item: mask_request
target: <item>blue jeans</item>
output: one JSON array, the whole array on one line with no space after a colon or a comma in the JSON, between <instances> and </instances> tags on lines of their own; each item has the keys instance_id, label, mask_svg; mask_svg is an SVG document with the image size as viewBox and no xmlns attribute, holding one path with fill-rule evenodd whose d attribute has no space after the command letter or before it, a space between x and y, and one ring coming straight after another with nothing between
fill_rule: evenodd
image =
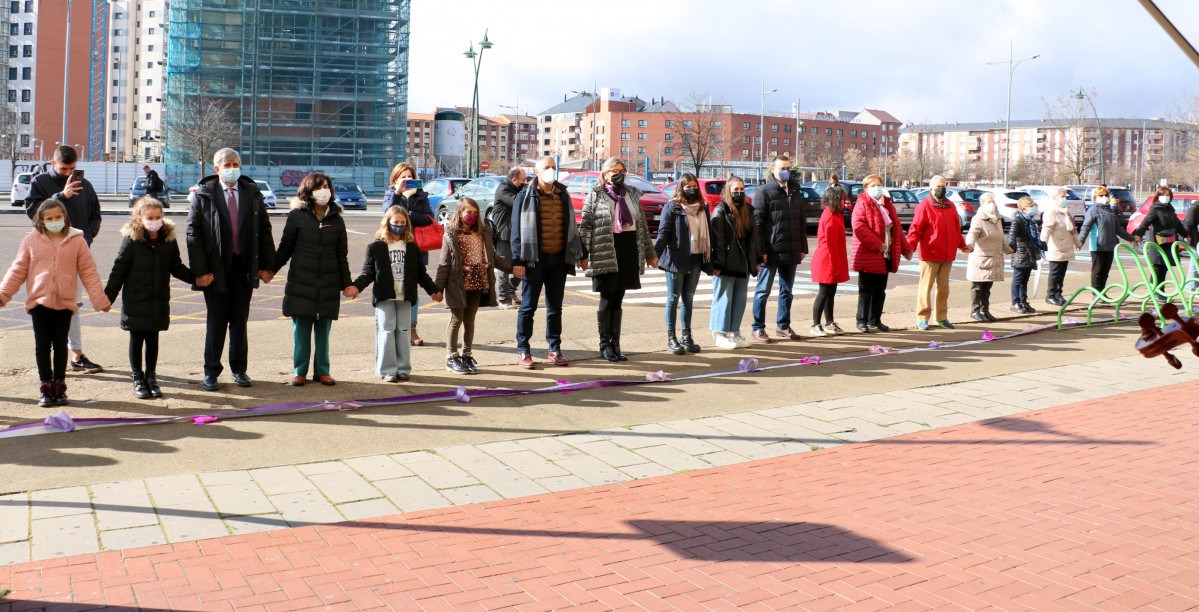
<instances>
[{"instance_id":1,"label":"blue jeans","mask_svg":"<svg viewBox=\"0 0 1199 612\"><path fill-rule=\"evenodd\" d=\"M679 302L682 301L681 316L683 329L691 329L693 298L702 272L700 256L692 256L690 270L685 273L666 273L666 285L668 293L665 308L665 316L667 332L675 330L676 315L679 309Z\"/></svg>"},{"instance_id":2,"label":"blue jeans","mask_svg":"<svg viewBox=\"0 0 1199 612\"><path fill-rule=\"evenodd\" d=\"M385 300L377 303L375 309L376 336L375 353L376 375L385 376L411 373L410 346L409 338L410 330L410 311L416 310L407 300Z\"/></svg>"},{"instance_id":3,"label":"blue jeans","mask_svg":"<svg viewBox=\"0 0 1199 612\"><path fill-rule=\"evenodd\" d=\"M730 333L739 333L747 301L748 278L744 277L739 278L723 275L715 275L713 279L713 300L710 313L710 329L715 332Z\"/></svg>"},{"instance_id":4,"label":"blue jeans","mask_svg":"<svg viewBox=\"0 0 1199 612\"><path fill-rule=\"evenodd\" d=\"M777 325L779 329L790 328L790 311L793 299L792 291L797 267L797 264L767 264L762 266L759 272L754 299L753 312L754 321L752 326L754 330L765 330L766 303L769 299L772 286L777 274L779 287Z\"/></svg>"},{"instance_id":5,"label":"blue jeans","mask_svg":"<svg viewBox=\"0 0 1199 612\"><path fill-rule=\"evenodd\" d=\"M1011 299L1013 303L1020 303L1027 302L1028 298L1027 290L1030 277L1033 270L1031 269L1022 270L1013 268L1012 272L1011 295Z\"/></svg>"},{"instance_id":6,"label":"blue jeans","mask_svg":"<svg viewBox=\"0 0 1199 612\"><path fill-rule=\"evenodd\" d=\"M562 309L568 265L563 254L551 255L543 255L535 266L526 267L521 303L518 313L517 328L517 348L519 353L530 353L530 340L533 329L534 317L544 285L546 296L546 338L549 352L561 352Z\"/></svg>"}]
</instances>

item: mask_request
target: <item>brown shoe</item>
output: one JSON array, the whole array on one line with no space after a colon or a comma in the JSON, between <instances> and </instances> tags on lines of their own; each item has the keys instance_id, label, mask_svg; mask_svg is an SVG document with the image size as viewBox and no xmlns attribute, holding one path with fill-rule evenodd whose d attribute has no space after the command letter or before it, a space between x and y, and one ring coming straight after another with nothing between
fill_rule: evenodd
<instances>
[{"instance_id":1,"label":"brown shoe","mask_svg":"<svg viewBox=\"0 0 1199 612\"><path fill-rule=\"evenodd\" d=\"M331 376L325 375L317 375L313 378L319 382L323 385L328 386L332 386L336 384L335 380Z\"/></svg>"},{"instance_id":2,"label":"brown shoe","mask_svg":"<svg viewBox=\"0 0 1199 612\"><path fill-rule=\"evenodd\" d=\"M296 375L291 379L290 384L292 386L304 386L306 382L305 376L300 375Z\"/></svg>"},{"instance_id":3,"label":"brown shoe","mask_svg":"<svg viewBox=\"0 0 1199 612\"><path fill-rule=\"evenodd\" d=\"M530 353L522 353L518 354L518 365L522 368L527 370L531 370L535 369L535 365Z\"/></svg>"},{"instance_id":4,"label":"brown shoe","mask_svg":"<svg viewBox=\"0 0 1199 612\"><path fill-rule=\"evenodd\" d=\"M797 340L801 338L800 336L789 327L783 328L778 328L775 333L781 338L791 340Z\"/></svg>"},{"instance_id":5,"label":"brown shoe","mask_svg":"<svg viewBox=\"0 0 1199 612\"><path fill-rule=\"evenodd\" d=\"M551 363L556 366L569 366L569 361L563 356L561 352L556 352L552 351L547 354L547 360Z\"/></svg>"},{"instance_id":6,"label":"brown shoe","mask_svg":"<svg viewBox=\"0 0 1199 612\"><path fill-rule=\"evenodd\" d=\"M417 332L417 326L412 324L410 334L410 342L412 346L424 346L424 342L419 336Z\"/></svg>"},{"instance_id":7,"label":"brown shoe","mask_svg":"<svg viewBox=\"0 0 1199 612\"><path fill-rule=\"evenodd\" d=\"M765 329L755 329L752 333L752 338L756 341L760 343L770 343L771 339Z\"/></svg>"}]
</instances>

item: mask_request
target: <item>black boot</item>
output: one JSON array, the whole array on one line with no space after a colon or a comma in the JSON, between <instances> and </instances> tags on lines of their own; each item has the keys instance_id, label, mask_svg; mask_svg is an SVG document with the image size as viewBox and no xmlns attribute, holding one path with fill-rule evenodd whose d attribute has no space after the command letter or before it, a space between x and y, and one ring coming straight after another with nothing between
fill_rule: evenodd
<instances>
[{"instance_id":1,"label":"black boot","mask_svg":"<svg viewBox=\"0 0 1199 612\"><path fill-rule=\"evenodd\" d=\"M56 394L54 381L42 381L40 387L40 397L38 405L41 407L50 407L55 405Z\"/></svg>"},{"instance_id":2,"label":"black boot","mask_svg":"<svg viewBox=\"0 0 1199 612\"><path fill-rule=\"evenodd\" d=\"M614 362L618 361L618 357L613 348L611 322L611 311L603 310L597 312L597 322L601 357L610 362Z\"/></svg>"},{"instance_id":3,"label":"black boot","mask_svg":"<svg viewBox=\"0 0 1199 612\"><path fill-rule=\"evenodd\" d=\"M621 351L621 336L622 310L615 310L610 312L612 343L613 350L616 354L618 361L628 361L628 357Z\"/></svg>"},{"instance_id":4,"label":"black boot","mask_svg":"<svg viewBox=\"0 0 1199 612\"><path fill-rule=\"evenodd\" d=\"M146 383L146 379L144 373L138 371L134 371L132 376L133 380L133 393L136 398L144 400L151 397L150 391Z\"/></svg>"},{"instance_id":5,"label":"black boot","mask_svg":"<svg viewBox=\"0 0 1199 612\"><path fill-rule=\"evenodd\" d=\"M69 401L66 395L67 386L64 380L56 380L54 383L54 405L59 406L64 406L69 404Z\"/></svg>"},{"instance_id":6,"label":"black boot","mask_svg":"<svg viewBox=\"0 0 1199 612\"><path fill-rule=\"evenodd\" d=\"M163 394L159 386L156 381L156 374L152 371L146 372L146 385L152 398L162 398Z\"/></svg>"},{"instance_id":7,"label":"black boot","mask_svg":"<svg viewBox=\"0 0 1199 612\"><path fill-rule=\"evenodd\" d=\"M1026 300L1022 304L1024 314L1034 314L1038 311L1030 305Z\"/></svg>"},{"instance_id":8,"label":"black boot","mask_svg":"<svg viewBox=\"0 0 1199 612\"><path fill-rule=\"evenodd\" d=\"M688 352L697 353L701 351L701 347L693 341L690 329L684 329L682 333L682 338L681 342L682 344Z\"/></svg>"},{"instance_id":9,"label":"black boot","mask_svg":"<svg viewBox=\"0 0 1199 612\"><path fill-rule=\"evenodd\" d=\"M989 311L989 305L984 307L981 313L983 317L986 322L996 322L998 319L992 315Z\"/></svg>"},{"instance_id":10,"label":"black boot","mask_svg":"<svg viewBox=\"0 0 1199 612\"><path fill-rule=\"evenodd\" d=\"M684 355L686 351L685 347L679 343L674 330L668 330L667 345L669 351L675 355Z\"/></svg>"},{"instance_id":11,"label":"black boot","mask_svg":"<svg viewBox=\"0 0 1199 612\"><path fill-rule=\"evenodd\" d=\"M978 321L984 321L985 319L982 314L982 289L978 283L973 283L971 287L971 298L972 306L971 319Z\"/></svg>"}]
</instances>

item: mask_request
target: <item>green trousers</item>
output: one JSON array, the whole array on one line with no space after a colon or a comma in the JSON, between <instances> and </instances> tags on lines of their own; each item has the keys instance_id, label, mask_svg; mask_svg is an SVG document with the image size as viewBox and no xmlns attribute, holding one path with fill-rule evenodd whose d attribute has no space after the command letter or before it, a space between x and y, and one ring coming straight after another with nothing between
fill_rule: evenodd
<instances>
[{"instance_id":1,"label":"green trousers","mask_svg":"<svg viewBox=\"0 0 1199 612\"><path fill-rule=\"evenodd\" d=\"M309 317L293 317L293 362L295 375L308 376L310 355L312 351L312 339L315 334L315 347L314 368L316 376L326 376L330 374L329 339L332 319L317 319Z\"/></svg>"}]
</instances>

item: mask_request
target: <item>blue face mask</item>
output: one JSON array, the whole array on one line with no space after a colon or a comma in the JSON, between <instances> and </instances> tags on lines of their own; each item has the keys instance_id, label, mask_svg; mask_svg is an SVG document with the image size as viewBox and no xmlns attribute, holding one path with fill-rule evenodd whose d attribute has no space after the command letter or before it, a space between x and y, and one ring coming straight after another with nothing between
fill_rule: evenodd
<instances>
[{"instance_id":1,"label":"blue face mask","mask_svg":"<svg viewBox=\"0 0 1199 612\"><path fill-rule=\"evenodd\" d=\"M220 171L220 178L227 184L232 184L237 182L241 175L240 168L228 168Z\"/></svg>"},{"instance_id":2,"label":"blue face mask","mask_svg":"<svg viewBox=\"0 0 1199 612\"><path fill-rule=\"evenodd\" d=\"M778 172L779 181L784 183L789 181L790 173L788 169L783 169Z\"/></svg>"},{"instance_id":3,"label":"blue face mask","mask_svg":"<svg viewBox=\"0 0 1199 612\"><path fill-rule=\"evenodd\" d=\"M401 236L405 235L406 231L406 225L389 225L390 232L397 236Z\"/></svg>"},{"instance_id":4,"label":"blue face mask","mask_svg":"<svg viewBox=\"0 0 1199 612\"><path fill-rule=\"evenodd\" d=\"M1035 218L1035 211L1031 210L1030 211L1024 212L1022 210L1022 214L1029 220L1034 220Z\"/></svg>"}]
</instances>

